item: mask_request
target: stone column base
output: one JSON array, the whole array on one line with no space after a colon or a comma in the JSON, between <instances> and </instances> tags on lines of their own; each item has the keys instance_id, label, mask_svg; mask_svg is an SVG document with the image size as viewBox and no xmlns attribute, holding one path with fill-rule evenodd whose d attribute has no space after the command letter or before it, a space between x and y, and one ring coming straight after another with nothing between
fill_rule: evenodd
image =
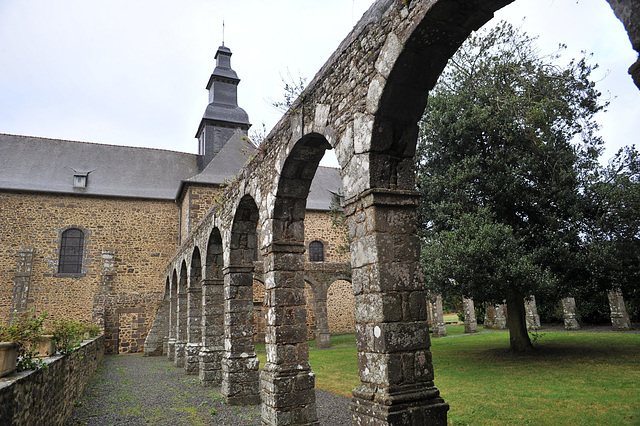
<instances>
[{"instance_id":1,"label":"stone column base","mask_svg":"<svg viewBox=\"0 0 640 426\"><path fill-rule=\"evenodd\" d=\"M222 373L221 364L223 349L221 348L217 350L209 348L203 348L199 354L199 377L201 385L207 387L220 385L222 381Z\"/></svg>"},{"instance_id":2,"label":"stone column base","mask_svg":"<svg viewBox=\"0 0 640 426\"><path fill-rule=\"evenodd\" d=\"M259 380L259 370L258 372L259 360L255 354L242 358L222 358L222 370L223 374L221 386L221 392L228 404L233 405L256 405L260 403Z\"/></svg>"},{"instance_id":3,"label":"stone column base","mask_svg":"<svg viewBox=\"0 0 640 426\"><path fill-rule=\"evenodd\" d=\"M187 343L185 347L185 361L184 365L185 371L187 375L197 375L199 371L199 360L200 344L196 343Z\"/></svg>"},{"instance_id":4,"label":"stone column base","mask_svg":"<svg viewBox=\"0 0 640 426\"><path fill-rule=\"evenodd\" d=\"M169 338L167 344L167 351L166 355L168 360L173 361L174 361L175 357L175 339Z\"/></svg>"},{"instance_id":5,"label":"stone column base","mask_svg":"<svg viewBox=\"0 0 640 426\"><path fill-rule=\"evenodd\" d=\"M304 366L300 365L295 368L266 364L261 373L262 424L274 426L279 425L318 425L315 397L315 376L308 364Z\"/></svg>"},{"instance_id":6,"label":"stone column base","mask_svg":"<svg viewBox=\"0 0 640 426\"><path fill-rule=\"evenodd\" d=\"M564 321L564 328L567 330L578 330L581 328L578 322L575 318L565 318Z\"/></svg>"},{"instance_id":7,"label":"stone column base","mask_svg":"<svg viewBox=\"0 0 640 426\"><path fill-rule=\"evenodd\" d=\"M329 348L331 347L330 338L330 333L328 333L318 332L316 341L317 347L322 348Z\"/></svg>"},{"instance_id":8,"label":"stone column base","mask_svg":"<svg viewBox=\"0 0 640 426\"><path fill-rule=\"evenodd\" d=\"M184 366L185 360L185 350L186 342L176 341L175 345L174 366L181 368L185 367Z\"/></svg>"},{"instance_id":9,"label":"stone column base","mask_svg":"<svg viewBox=\"0 0 640 426\"><path fill-rule=\"evenodd\" d=\"M410 425L430 425L447 426L447 412L450 406L439 396L439 392L436 387L424 388L415 387L383 395L373 393L367 385L362 385L353 391L354 396L350 405L354 425L363 426Z\"/></svg>"}]
</instances>

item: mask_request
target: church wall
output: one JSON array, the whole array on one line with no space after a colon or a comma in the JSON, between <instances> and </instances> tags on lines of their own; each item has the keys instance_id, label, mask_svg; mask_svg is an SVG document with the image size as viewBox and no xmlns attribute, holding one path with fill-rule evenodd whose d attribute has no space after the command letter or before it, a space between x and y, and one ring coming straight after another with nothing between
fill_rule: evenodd
<instances>
[{"instance_id":1,"label":"church wall","mask_svg":"<svg viewBox=\"0 0 640 426\"><path fill-rule=\"evenodd\" d=\"M332 226L331 217L329 213L325 211L315 211L307 210L305 218L305 246L307 250L306 257L308 261L308 256L309 244L313 241L322 241L324 248L325 262L349 262L349 251L341 253L339 249L340 245L344 244L344 237L348 232L347 228L341 229Z\"/></svg>"},{"instance_id":2,"label":"church wall","mask_svg":"<svg viewBox=\"0 0 640 426\"><path fill-rule=\"evenodd\" d=\"M33 248L33 256L26 290L22 290L27 309L34 307L38 313L48 311L50 320L61 318L91 321L95 296L102 294L140 294L157 293L159 300L164 289L164 266L177 247L178 222L178 209L173 201L161 201L73 196L69 195L0 193L0 214L2 221L0 232L0 321L7 321L10 315L20 248ZM57 271L60 233L69 227L79 227L85 234L83 274L62 277ZM120 327L133 326L120 322Z\"/></svg>"},{"instance_id":3,"label":"church wall","mask_svg":"<svg viewBox=\"0 0 640 426\"><path fill-rule=\"evenodd\" d=\"M220 187L202 186L189 185L185 190L181 205L181 240L183 241L187 239L189 232L202 220L206 213L217 200L224 189Z\"/></svg>"}]
</instances>

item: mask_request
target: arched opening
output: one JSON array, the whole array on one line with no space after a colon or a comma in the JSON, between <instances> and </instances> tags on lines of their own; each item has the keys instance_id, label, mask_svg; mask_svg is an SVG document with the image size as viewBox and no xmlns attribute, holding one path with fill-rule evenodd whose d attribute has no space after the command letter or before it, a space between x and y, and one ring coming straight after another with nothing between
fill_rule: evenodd
<instances>
[{"instance_id":1,"label":"arched opening","mask_svg":"<svg viewBox=\"0 0 640 426\"><path fill-rule=\"evenodd\" d=\"M191 259L187 296L187 343L185 349L185 370L188 375L198 374L199 366L199 354L201 345L202 335L201 331L202 325L202 268L200 250L195 246Z\"/></svg>"},{"instance_id":2,"label":"arched opening","mask_svg":"<svg viewBox=\"0 0 640 426\"><path fill-rule=\"evenodd\" d=\"M306 301L304 286L305 238L304 227L307 199L313 178L325 151L332 147L321 134L312 133L305 136L296 143L285 161L279 178L273 215L269 220L268 227L272 235L272 243L265 245L265 276L267 320L265 337L267 361L261 373L264 415L274 418L285 413L293 418L316 419L314 375L309 364ZM298 389L296 400L288 398L291 387ZM276 403L284 398L291 402L284 404Z\"/></svg>"},{"instance_id":3,"label":"arched opening","mask_svg":"<svg viewBox=\"0 0 640 426\"><path fill-rule=\"evenodd\" d=\"M240 201L234 214L228 251L229 255L228 265L224 268L224 298L225 304L224 327L225 349L222 361L222 392L228 403L236 405L255 404L260 402L258 369L259 363L254 346L253 301L253 278L255 251L257 244L257 229L259 218L257 205L251 196L245 195Z\"/></svg>"}]
</instances>

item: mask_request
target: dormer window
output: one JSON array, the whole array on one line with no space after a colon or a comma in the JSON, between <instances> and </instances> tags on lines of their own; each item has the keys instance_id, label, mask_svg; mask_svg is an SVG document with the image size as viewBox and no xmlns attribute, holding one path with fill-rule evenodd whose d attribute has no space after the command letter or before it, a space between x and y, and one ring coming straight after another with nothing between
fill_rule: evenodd
<instances>
[{"instance_id":1,"label":"dormer window","mask_svg":"<svg viewBox=\"0 0 640 426\"><path fill-rule=\"evenodd\" d=\"M88 174L74 174L73 187L76 188L86 188L87 184Z\"/></svg>"}]
</instances>

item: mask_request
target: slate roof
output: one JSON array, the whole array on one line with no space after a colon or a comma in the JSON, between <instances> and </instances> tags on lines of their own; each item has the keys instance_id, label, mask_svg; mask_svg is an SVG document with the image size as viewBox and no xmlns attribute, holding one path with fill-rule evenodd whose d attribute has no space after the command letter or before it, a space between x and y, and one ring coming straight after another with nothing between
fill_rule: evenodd
<instances>
[{"instance_id":1,"label":"slate roof","mask_svg":"<svg viewBox=\"0 0 640 426\"><path fill-rule=\"evenodd\" d=\"M237 130L205 168L202 172L185 180L186 183L218 184L223 184L234 178L237 173L247 162L253 154L256 148L240 130Z\"/></svg>"},{"instance_id":2,"label":"slate roof","mask_svg":"<svg viewBox=\"0 0 640 426\"><path fill-rule=\"evenodd\" d=\"M3 134L0 134L0 189L59 193L158 199L175 199L181 181L197 173L197 155L156 149L128 147ZM73 177L77 173L89 173L87 188L73 188Z\"/></svg>"},{"instance_id":3,"label":"slate roof","mask_svg":"<svg viewBox=\"0 0 640 426\"><path fill-rule=\"evenodd\" d=\"M202 172L198 172L198 155L165 150L100 144L4 134L0 133L0 190L70 194L172 200L177 198L183 184L193 183L204 184L224 184L231 180L252 155L255 147L238 131ZM334 193L341 190L341 180L337 169L319 166L312 184L306 207L313 210L328 210ZM73 188L74 174L88 174L87 188Z\"/></svg>"},{"instance_id":4,"label":"slate roof","mask_svg":"<svg viewBox=\"0 0 640 426\"><path fill-rule=\"evenodd\" d=\"M329 210L335 194L342 194L342 183L339 170L335 168L319 166L317 170L311 185L310 192L307 198L307 210Z\"/></svg>"}]
</instances>

